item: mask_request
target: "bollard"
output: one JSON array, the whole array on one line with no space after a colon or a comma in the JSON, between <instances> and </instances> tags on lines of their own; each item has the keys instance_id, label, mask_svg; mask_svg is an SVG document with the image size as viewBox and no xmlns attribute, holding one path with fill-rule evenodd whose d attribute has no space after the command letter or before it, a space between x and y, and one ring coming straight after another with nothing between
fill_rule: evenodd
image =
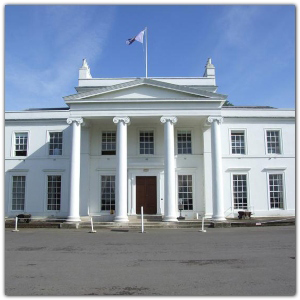
<instances>
[{"instance_id":1,"label":"bollard","mask_svg":"<svg viewBox=\"0 0 300 300\"><path fill-rule=\"evenodd\" d=\"M202 217L202 229L198 231L201 232L206 232L206 230L204 230L204 217Z\"/></svg>"},{"instance_id":2,"label":"bollard","mask_svg":"<svg viewBox=\"0 0 300 300\"><path fill-rule=\"evenodd\" d=\"M91 231L88 232L91 233L96 233L96 232L93 228L93 221L91 216Z\"/></svg>"},{"instance_id":3,"label":"bollard","mask_svg":"<svg viewBox=\"0 0 300 300\"><path fill-rule=\"evenodd\" d=\"M144 227L143 212L143 206L141 206L141 225L142 229L141 229L140 233L144 233Z\"/></svg>"},{"instance_id":4,"label":"bollard","mask_svg":"<svg viewBox=\"0 0 300 300\"><path fill-rule=\"evenodd\" d=\"M18 232L19 230L17 228L18 221L18 217L16 217L15 222L15 230L14 228L13 232Z\"/></svg>"},{"instance_id":5,"label":"bollard","mask_svg":"<svg viewBox=\"0 0 300 300\"><path fill-rule=\"evenodd\" d=\"M144 231L144 226L143 213L143 205L141 208L141 212L142 226L142 234Z\"/></svg>"}]
</instances>

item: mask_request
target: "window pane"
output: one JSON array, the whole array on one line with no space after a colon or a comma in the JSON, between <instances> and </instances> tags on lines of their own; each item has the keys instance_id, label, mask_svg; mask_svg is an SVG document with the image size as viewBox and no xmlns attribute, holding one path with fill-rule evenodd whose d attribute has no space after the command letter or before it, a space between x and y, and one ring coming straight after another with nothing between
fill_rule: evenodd
<instances>
[{"instance_id":1,"label":"window pane","mask_svg":"<svg viewBox=\"0 0 300 300\"><path fill-rule=\"evenodd\" d=\"M62 132L50 132L49 135L49 155L62 155L62 145L63 141Z\"/></svg>"},{"instance_id":2,"label":"window pane","mask_svg":"<svg viewBox=\"0 0 300 300\"><path fill-rule=\"evenodd\" d=\"M27 147L28 133L15 133L15 156L27 156Z\"/></svg>"},{"instance_id":3,"label":"window pane","mask_svg":"<svg viewBox=\"0 0 300 300\"><path fill-rule=\"evenodd\" d=\"M192 154L192 142L191 131L187 131L179 130L177 132L177 153L180 154Z\"/></svg>"},{"instance_id":4,"label":"window pane","mask_svg":"<svg viewBox=\"0 0 300 300\"><path fill-rule=\"evenodd\" d=\"M243 131L231 131L231 148L232 154L245 154L245 135Z\"/></svg>"},{"instance_id":5,"label":"window pane","mask_svg":"<svg viewBox=\"0 0 300 300\"><path fill-rule=\"evenodd\" d=\"M12 210L24 210L25 198L25 183L26 177L24 176L13 176L12 179L13 183L12 194Z\"/></svg>"},{"instance_id":6,"label":"window pane","mask_svg":"<svg viewBox=\"0 0 300 300\"><path fill-rule=\"evenodd\" d=\"M246 209L248 208L247 191L247 175L245 174L235 174L232 176L233 182L233 189L234 209Z\"/></svg>"},{"instance_id":7,"label":"window pane","mask_svg":"<svg viewBox=\"0 0 300 300\"><path fill-rule=\"evenodd\" d=\"M116 155L116 132L114 131L109 131L105 132L102 132L102 155Z\"/></svg>"},{"instance_id":8,"label":"window pane","mask_svg":"<svg viewBox=\"0 0 300 300\"><path fill-rule=\"evenodd\" d=\"M280 139L280 132L277 130L273 131L266 131L267 141L267 150L268 154L281 154Z\"/></svg>"},{"instance_id":9,"label":"window pane","mask_svg":"<svg viewBox=\"0 0 300 300\"><path fill-rule=\"evenodd\" d=\"M154 154L154 132L152 131L140 131L140 154Z\"/></svg>"},{"instance_id":10,"label":"window pane","mask_svg":"<svg viewBox=\"0 0 300 300\"><path fill-rule=\"evenodd\" d=\"M273 208L283 208L283 175L281 174L269 174L269 190L270 196L269 194L270 200L270 207Z\"/></svg>"},{"instance_id":11,"label":"window pane","mask_svg":"<svg viewBox=\"0 0 300 300\"><path fill-rule=\"evenodd\" d=\"M115 210L115 176L109 175L107 176L101 176L101 210Z\"/></svg>"},{"instance_id":12,"label":"window pane","mask_svg":"<svg viewBox=\"0 0 300 300\"><path fill-rule=\"evenodd\" d=\"M59 175L51 175L47 176L48 183L48 187L47 198L48 199L47 204L47 210L60 210L61 200L61 176Z\"/></svg>"},{"instance_id":13,"label":"window pane","mask_svg":"<svg viewBox=\"0 0 300 300\"><path fill-rule=\"evenodd\" d=\"M183 205L183 210L193 210L193 192L192 181L192 175L178 175L178 200L180 204L180 201Z\"/></svg>"}]
</instances>

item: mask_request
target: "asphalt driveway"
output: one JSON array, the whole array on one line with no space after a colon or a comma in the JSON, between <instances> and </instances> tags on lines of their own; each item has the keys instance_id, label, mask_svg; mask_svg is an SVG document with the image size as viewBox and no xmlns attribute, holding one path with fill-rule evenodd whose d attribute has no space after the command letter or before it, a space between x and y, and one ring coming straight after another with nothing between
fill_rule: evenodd
<instances>
[{"instance_id":1,"label":"asphalt driveway","mask_svg":"<svg viewBox=\"0 0 300 300\"><path fill-rule=\"evenodd\" d=\"M5 229L5 294L11 296L45 295L54 296L112 295L189 296L219 295L276 296L294 295L296 291L296 243L295 226L278 226L270 227L232 228L208 229L206 233L202 233L195 229L152 229L143 234L134 229L127 232L104 230L97 230L97 233L88 233L89 229L22 229L18 232L14 232L10 229Z\"/></svg>"}]
</instances>

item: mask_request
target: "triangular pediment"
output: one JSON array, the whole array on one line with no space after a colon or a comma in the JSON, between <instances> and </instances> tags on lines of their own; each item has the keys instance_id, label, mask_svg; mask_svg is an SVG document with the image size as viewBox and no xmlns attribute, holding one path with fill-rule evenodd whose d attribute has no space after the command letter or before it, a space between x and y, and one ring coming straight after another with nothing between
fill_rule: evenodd
<instances>
[{"instance_id":1,"label":"triangular pediment","mask_svg":"<svg viewBox=\"0 0 300 300\"><path fill-rule=\"evenodd\" d=\"M105 87L96 87L88 91L64 97L64 101L86 101L100 99L116 99L120 100L125 99L188 99L202 99L207 100L222 99L226 99L227 96L186 86L182 86L146 78L142 79L138 79L128 82Z\"/></svg>"}]
</instances>

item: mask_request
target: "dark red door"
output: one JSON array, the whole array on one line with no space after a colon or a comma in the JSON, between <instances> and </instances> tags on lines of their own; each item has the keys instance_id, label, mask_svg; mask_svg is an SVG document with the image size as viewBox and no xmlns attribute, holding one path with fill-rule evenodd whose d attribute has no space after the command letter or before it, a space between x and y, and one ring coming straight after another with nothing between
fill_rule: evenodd
<instances>
[{"instance_id":1,"label":"dark red door","mask_svg":"<svg viewBox=\"0 0 300 300\"><path fill-rule=\"evenodd\" d=\"M154 176L137 176L136 179L136 212L137 214L141 214L141 206L143 206L143 210L144 214L156 214L157 212L157 194L156 187L157 189L156 181L156 177Z\"/></svg>"}]
</instances>

